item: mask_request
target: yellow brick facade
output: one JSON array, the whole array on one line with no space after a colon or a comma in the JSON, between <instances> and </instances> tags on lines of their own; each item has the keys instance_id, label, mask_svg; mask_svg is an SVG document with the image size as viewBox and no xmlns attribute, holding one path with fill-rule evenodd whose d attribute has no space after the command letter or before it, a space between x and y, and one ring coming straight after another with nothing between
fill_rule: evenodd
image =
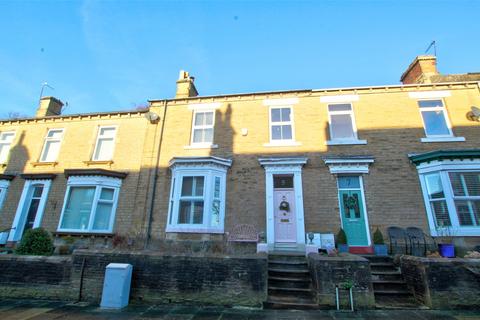
<instances>
[{"instance_id":1,"label":"yellow brick facade","mask_svg":"<svg viewBox=\"0 0 480 320\"><path fill-rule=\"evenodd\" d=\"M401 227L418 226L428 232L428 223L417 171L408 158L408 154L445 149L480 149L480 124L465 117L471 106L480 106L480 84L473 82L465 83L399 86L335 90L299 91L188 98L152 101L150 111L159 115L159 121L152 123L146 119L145 112L131 112L76 116L61 116L0 122L0 132L12 131L16 133L7 164L0 169L0 173L16 176L10 183L6 199L0 213L0 230L11 227L25 180L18 174L29 173L52 173L57 175L52 183L41 225L52 232L56 232L64 202L67 180L64 175L64 169L104 169L128 174L122 183L115 219L114 233L134 239L141 243L148 233L153 241L165 239L222 239L224 235L166 233L172 179L169 163L174 157L188 157L211 156L234 160L226 178L225 232L231 231L238 224L253 224L258 231L266 231L266 200L265 169L259 164L259 158L272 157L306 157L308 161L302 170L305 232L337 232L340 227L340 214L336 176L330 172L323 159L328 156L372 156L375 162L369 166L369 174L363 174L365 198L370 230L396 225ZM449 95L443 99L455 137L464 137L466 141L427 143L420 140L426 136L416 98L410 98L410 92L447 91ZM326 145L329 138L327 102L322 102L322 96L357 96L352 103L358 139L366 140L366 144L350 145ZM279 99L292 101L294 137L297 144L293 146L270 146L269 107L265 101ZM190 148L193 105L218 104L215 114L213 148ZM113 163L90 162L99 126L117 125ZM64 128L65 132L58 159L55 164L39 165L38 161L47 131L52 128Z\"/></svg>"}]
</instances>

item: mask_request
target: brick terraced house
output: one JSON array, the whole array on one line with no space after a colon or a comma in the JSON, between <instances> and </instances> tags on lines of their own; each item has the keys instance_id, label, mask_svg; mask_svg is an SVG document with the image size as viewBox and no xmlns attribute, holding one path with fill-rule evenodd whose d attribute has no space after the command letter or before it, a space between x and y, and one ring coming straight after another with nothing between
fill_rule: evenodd
<instances>
[{"instance_id":1,"label":"brick terraced house","mask_svg":"<svg viewBox=\"0 0 480 320\"><path fill-rule=\"evenodd\" d=\"M10 245L19 241L27 228L45 227L60 239L69 235L92 246L109 246L120 238L136 248L161 248L164 243L207 241L225 243L226 234L241 224L253 225L257 232L265 232L269 250L282 249L305 250L306 233L335 233L342 227L346 232L351 251L359 253L371 252L373 231L378 227L384 232L388 226L421 227L428 235L441 236L438 228L448 227L458 246L471 247L480 244L480 124L472 111L472 106L480 107L480 74L442 75L437 72L435 56L418 56L402 76L400 85L199 96L192 77L182 71L178 80L176 97L172 99L150 100L149 110L61 115L62 102L52 97L42 97L36 116L31 118L2 120L0 124L0 212L0 243Z\"/></svg>"}]
</instances>

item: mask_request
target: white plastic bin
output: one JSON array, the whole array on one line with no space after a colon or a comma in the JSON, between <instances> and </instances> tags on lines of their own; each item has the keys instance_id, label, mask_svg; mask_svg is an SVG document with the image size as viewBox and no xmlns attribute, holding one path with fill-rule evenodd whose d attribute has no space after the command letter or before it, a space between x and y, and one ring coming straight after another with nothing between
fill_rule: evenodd
<instances>
[{"instance_id":1,"label":"white plastic bin","mask_svg":"<svg viewBox=\"0 0 480 320\"><path fill-rule=\"evenodd\" d=\"M106 268L105 276L102 295L101 308L116 309L122 308L128 305L133 267L129 264L115 263L110 263Z\"/></svg>"}]
</instances>

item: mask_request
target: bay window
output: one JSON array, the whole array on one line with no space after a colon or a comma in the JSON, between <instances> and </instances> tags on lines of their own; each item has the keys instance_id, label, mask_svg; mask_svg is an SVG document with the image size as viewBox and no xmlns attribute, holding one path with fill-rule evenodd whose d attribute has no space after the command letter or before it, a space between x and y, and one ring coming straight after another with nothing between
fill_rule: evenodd
<instances>
[{"instance_id":1,"label":"bay window","mask_svg":"<svg viewBox=\"0 0 480 320\"><path fill-rule=\"evenodd\" d=\"M116 208L118 199L118 195L121 184L121 180L116 178L97 176L70 176L68 182L66 195L58 230L61 231L99 233L112 233Z\"/></svg>"},{"instance_id":2,"label":"bay window","mask_svg":"<svg viewBox=\"0 0 480 320\"><path fill-rule=\"evenodd\" d=\"M452 236L480 236L480 159L473 159L465 160L452 158L457 154L470 157L480 155L480 150L441 150L418 155L409 155L410 159L417 165L431 233L434 236L440 236L446 232Z\"/></svg>"},{"instance_id":3,"label":"bay window","mask_svg":"<svg viewBox=\"0 0 480 320\"><path fill-rule=\"evenodd\" d=\"M165 231L169 232L223 233L224 228L226 181L226 173L231 164L231 160L214 157L193 157L191 158L174 158L170 163L170 167L172 171L172 180L170 196L168 224Z\"/></svg>"}]
</instances>

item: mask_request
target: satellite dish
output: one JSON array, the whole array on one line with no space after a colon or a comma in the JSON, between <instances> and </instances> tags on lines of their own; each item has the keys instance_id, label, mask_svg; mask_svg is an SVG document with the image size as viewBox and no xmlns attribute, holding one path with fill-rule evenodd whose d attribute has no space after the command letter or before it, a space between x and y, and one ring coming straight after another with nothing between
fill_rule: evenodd
<instances>
[{"instance_id":1,"label":"satellite dish","mask_svg":"<svg viewBox=\"0 0 480 320\"><path fill-rule=\"evenodd\" d=\"M480 108L473 106L472 105L471 109L472 110L467 113L467 119L473 121L480 121Z\"/></svg>"},{"instance_id":2,"label":"satellite dish","mask_svg":"<svg viewBox=\"0 0 480 320\"><path fill-rule=\"evenodd\" d=\"M144 116L148 120L152 123L155 123L158 119L159 121L159 115L153 112L149 112L151 111L147 112L146 112Z\"/></svg>"},{"instance_id":3,"label":"satellite dish","mask_svg":"<svg viewBox=\"0 0 480 320\"><path fill-rule=\"evenodd\" d=\"M474 116L478 118L480 117L480 108L473 106L471 107L472 111L471 111Z\"/></svg>"}]
</instances>

